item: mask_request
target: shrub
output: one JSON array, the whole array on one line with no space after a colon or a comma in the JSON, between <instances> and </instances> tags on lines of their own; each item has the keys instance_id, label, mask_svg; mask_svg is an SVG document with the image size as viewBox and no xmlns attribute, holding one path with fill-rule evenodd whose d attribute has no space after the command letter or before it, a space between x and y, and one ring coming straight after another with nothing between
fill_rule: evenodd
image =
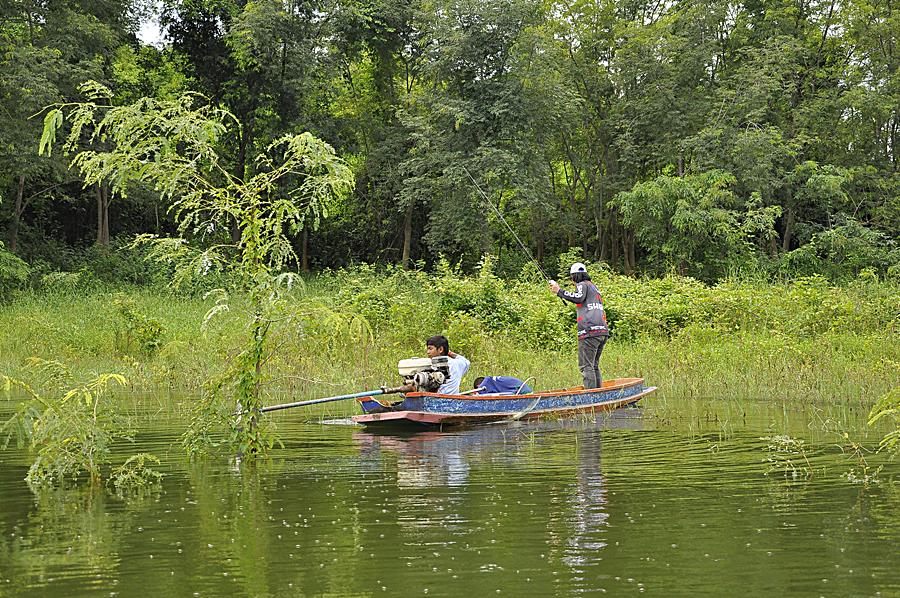
<instances>
[{"instance_id":1,"label":"shrub","mask_svg":"<svg viewBox=\"0 0 900 598\"><path fill-rule=\"evenodd\" d=\"M870 228L851 218L847 218L840 224L830 229L814 234L808 243L784 255L779 266L781 273L790 277L798 276L823 275L832 280L838 281L851 279L868 269L881 274L893 274L900 266L900 249L895 240L888 238L884 233Z\"/></svg>"},{"instance_id":2,"label":"shrub","mask_svg":"<svg viewBox=\"0 0 900 598\"><path fill-rule=\"evenodd\" d=\"M646 337L673 337L690 327L706 327L726 334L734 332L779 332L796 336L812 336L827 332L887 331L900 327L898 285L867 275L843 286L836 286L823 276L804 277L785 284L728 280L712 286L689 277L670 274L662 278L633 278L613 273L604 264L588 263L587 267L602 295L612 335L616 340L633 340ZM444 262L436 274L377 269L367 265L331 272L316 281L316 295L336 296L338 319L348 320L361 314L371 325L376 336L386 336L415 346L428 335L455 328L467 336L476 326L479 334L514 340L531 349L571 351L575 338L575 308L554 297L529 263L515 280L502 280L494 275L491 260L486 258L475 276L466 276ZM326 337L341 327L319 321L308 324L324 346L329 344ZM559 279L565 283L571 261L583 261L576 249L560 256Z\"/></svg>"},{"instance_id":3,"label":"shrub","mask_svg":"<svg viewBox=\"0 0 900 598\"><path fill-rule=\"evenodd\" d=\"M880 448L894 454L900 451L900 387L896 387L882 396L870 412L868 424L873 425L880 421L885 422L891 428L880 442Z\"/></svg>"},{"instance_id":4,"label":"shrub","mask_svg":"<svg viewBox=\"0 0 900 598\"><path fill-rule=\"evenodd\" d=\"M132 244L129 240L115 238L109 246L92 245L84 249L80 256L79 270L89 272L98 280L113 285L165 286L172 279L170 269L156 261L147 259L147 247Z\"/></svg>"},{"instance_id":5,"label":"shrub","mask_svg":"<svg viewBox=\"0 0 900 598\"><path fill-rule=\"evenodd\" d=\"M773 233L775 220L780 214L780 208L775 206L763 207L760 199L754 196L748 203L742 200L732 191L737 181L732 173L716 170L680 176L661 175L653 180L635 184L631 190L619 192L610 204L620 212L623 223L634 230L636 243L649 253L651 263L676 268L683 273L688 273L707 279L715 279L735 264L746 259L753 251L752 239L768 239Z\"/></svg>"},{"instance_id":6,"label":"shrub","mask_svg":"<svg viewBox=\"0 0 900 598\"><path fill-rule=\"evenodd\" d=\"M132 299L119 295L113 302L114 306L119 317L119 322L115 331L115 348L121 353L130 353L139 352L146 356L154 355L162 344L164 329L160 322L141 313Z\"/></svg>"},{"instance_id":7,"label":"shrub","mask_svg":"<svg viewBox=\"0 0 900 598\"><path fill-rule=\"evenodd\" d=\"M94 280L90 273L82 271L80 272L52 272L42 275L39 282L39 288L51 294L62 295L71 295L77 293L82 293L94 288Z\"/></svg>"},{"instance_id":8,"label":"shrub","mask_svg":"<svg viewBox=\"0 0 900 598\"><path fill-rule=\"evenodd\" d=\"M435 290L440 297L439 302L440 315L445 320L451 320L458 314L465 314L473 317L480 321L484 330L494 332L508 330L517 326L521 319L521 298L514 296L512 285L496 277L492 271L492 260L488 255L481 260L476 277L465 277L447 266L446 260L441 262L435 282Z\"/></svg>"},{"instance_id":9,"label":"shrub","mask_svg":"<svg viewBox=\"0 0 900 598\"><path fill-rule=\"evenodd\" d=\"M30 272L29 266L22 260L15 255L9 252L4 249L2 243L0 243L0 301L6 300L16 291L24 287L28 279Z\"/></svg>"}]
</instances>

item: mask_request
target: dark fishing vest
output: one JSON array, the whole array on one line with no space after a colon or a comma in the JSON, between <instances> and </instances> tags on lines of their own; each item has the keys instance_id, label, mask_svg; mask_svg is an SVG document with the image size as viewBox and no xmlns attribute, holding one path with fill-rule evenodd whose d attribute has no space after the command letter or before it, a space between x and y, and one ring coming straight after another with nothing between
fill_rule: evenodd
<instances>
[{"instance_id":1,"label":"dark fishing vest","mask_svg":"<svg viewBox=\"0 0 900 598\"><path fill-rule=\"evenodd\" d=\"M584 281L576 284L576 290L572 292L560 289L557 294L561 298L576 304L578 335L578 339L594 336L609 336L609 331L601 296L596 286L591 281Z\"/></svg>"}]
</instances>

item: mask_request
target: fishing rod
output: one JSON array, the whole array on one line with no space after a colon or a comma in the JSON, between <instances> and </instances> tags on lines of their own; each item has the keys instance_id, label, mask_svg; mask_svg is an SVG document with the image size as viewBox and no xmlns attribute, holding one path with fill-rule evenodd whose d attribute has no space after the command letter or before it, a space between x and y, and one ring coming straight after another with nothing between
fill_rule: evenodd
<instances>
[{"instance_id":1,"label":"fishing rod","mask_svg":"<svg viewBox=\"0 0 900 598\"><path fill-rule=\"evenodd\" d=\"M461 166L485 201L490 207L499 219L506 227L518 243L519 246L531 261L538 269L543 278L548 282L552 280L546 273L537 260L533 257L531 253L503 216L499 210L490 200L484 191L480 187L477 182L465 166Z\"/></svg>"}]
</instances>

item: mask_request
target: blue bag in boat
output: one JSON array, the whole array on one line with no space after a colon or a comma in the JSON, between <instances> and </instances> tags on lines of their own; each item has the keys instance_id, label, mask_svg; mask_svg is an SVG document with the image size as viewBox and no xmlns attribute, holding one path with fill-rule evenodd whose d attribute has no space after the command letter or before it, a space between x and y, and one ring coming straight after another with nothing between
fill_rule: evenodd
<instances>
[{"instance_id":1,"label":"blue bag in boat","mask_svg":"<svg viewBox=\"0 0 900 598\"><path fill-rule=\"evenodd\" d=\"M531 387L523 383L523 381L514 377L504 376L486 376L479 386L486 388L479 394L531 394L533 391Z\"/></svg>"}]
</instances>

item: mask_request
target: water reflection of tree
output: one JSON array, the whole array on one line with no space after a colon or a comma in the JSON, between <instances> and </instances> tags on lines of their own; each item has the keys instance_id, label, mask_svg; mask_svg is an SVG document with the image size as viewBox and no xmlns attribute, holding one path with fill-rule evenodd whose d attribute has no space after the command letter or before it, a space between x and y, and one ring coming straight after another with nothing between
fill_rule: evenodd
<instances>
[{"instance_id":1,"label":"water reflection of tree","mask_svg":"<svg viewBox=\"0 0 900 598\"><path fill-rule=\"evenodd\" d=\"M199 558L196 564L209 578L233 579L232 583L240 584L243 595L264 596L272 595L269 588L269 562L273 559L267 493L263 477L258 469L251 467L235 475L227 470L197 464L188 471L191 485L189 500L196 503L199 530L195 537L185 537L186 550L193 555L210 555L214 558Z\"/></svg>"},{"instance_id":2,"label":"water reflection of tree","mask_svg":"<svg viewBox=\"0 0 900 598\"><path fill-rule=\"evenodd\" d=\"M55 593L62 595L76 595L83 591L84 579L92 579L96 583L117 584L122 576L121 566L124 536L131 532L137 515L147 508L149 502L140 500L125 503L123 509L111 509L110 500L102 488L75 487L39 491L34 498L34 507L27 517L27 523L8 548L8 555L4 560L15 574L19 588L32 590L52 584Z\"/></svg>"},{"instance_id":3,"label":"water reflection of tree","mask_svg":"<svg viewBox=\"0 0 900 598\"><path fill-rule=\"evenodd\" d=\"M379 571L370 567L362 572L356 568L356 560L369 558L381 530L375 518L379 517L367 495L365 478L376 473L360 471L353 462L343 462L332 454L331 460L268 462L236 471L200 464L189 471L190 488L183 500L191 505L191 518L196 517L197 533L186 534L184 550L196 561L189 564L195 581L219 595L230 593L252 596L346 594L351 584L369 587L357 578Z\"/></svg>"}]
</instances>

